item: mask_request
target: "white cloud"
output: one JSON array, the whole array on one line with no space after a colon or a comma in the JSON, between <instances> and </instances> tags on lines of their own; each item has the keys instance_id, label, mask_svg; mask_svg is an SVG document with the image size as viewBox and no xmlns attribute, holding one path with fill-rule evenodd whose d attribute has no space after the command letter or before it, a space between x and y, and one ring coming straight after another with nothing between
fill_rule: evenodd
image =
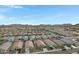
<instances>
[{"instance_id":1,"label":"white cloud","mask_svg":"<svg viewBox=\"0 0 79 59\"><path fill-rule=\"evenodd\" d=\"M2 19L6 19L7 17L3 15L0 15L0 21Z\"/></svg>"},{"instance_id":2,"label":"white cloud","mask_svg":"<svg viewBox=\"0 0 79 59\"><path fill-rule=\"evenodd\" d=\"M0 15L0 24L38 24L37 20L38 21L39 20L34 19L33 16L29 16L31 15L27 16L26 15L20 16L10 16L4 15Z\"/></svg>"},{"instance_id":3,"label":"white cloud","mask_svg":"<svg viewBox=\"0 0 79 59\"><path fill-rule=\"evenodd\" d=\"M30 16L25 16L27 15L19 16L9 16L1 14L0 15L0 20L4 20L2 19L9 20L13 20L17 19L15 20L22 19L22 20L25 19L30 19L32 17Z\"/></svg>"},{"instance_id":4,"label":"white cloud","mask_svg":"<svg viewBox=\"0 0 79 59\"><path fill-rule=\"evenodd\" d=\"M47 16L45 17L40 18L40 20L43 19L42 22L40 22L38 16L37 19L35 15L30 15L16 16L9 16L5 15L1 14L3 15L0 14L0 24L45 24L52 23L50 24L54 23L52 24L56 23L60 24L63 23L77 23L79 21L79 17L78 16L70 17L72 16L67 16L63 14L51 15L50 14L48 18ZM55 20L55 22L52 22L52 20ZM76 21L73 20L76 19ZM59 21L62 20L61 22ZM47 19L47 20L46 21L46 19ZM71 22L71 21L72 21L73 22Z\"/></svg>"},{"instance_id":5,"label":"white cloud","mask_svg":"<svg viewBox=\"0 0 79 59\"><path fill-rule=\"evenodd\" d=\"M15 5L5 5L6 7L13 8L23 8L23 6Z\"/></svg>"}]
</instances>

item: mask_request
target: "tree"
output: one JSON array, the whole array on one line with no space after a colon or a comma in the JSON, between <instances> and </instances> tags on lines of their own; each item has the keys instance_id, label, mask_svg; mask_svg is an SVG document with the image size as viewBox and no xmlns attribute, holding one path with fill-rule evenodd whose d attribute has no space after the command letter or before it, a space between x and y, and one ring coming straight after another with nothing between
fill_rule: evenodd
<instances>
[{"instance_id":1,"label":"tree","mask_svg":"<svg viewBox=\"0 0 79 59\"><path fill-rule=\"evenodd\" d=\"M4 50L0 48L0 54L4 54Z\"/></svg>"},{"instance_id":2,"label":"tree","mask_svg":"<svg viewBox=\"0 0 79 59\"><path fill-rule=\"evenodd\" d=\"M79 35L75 33L74 35L73 33L73 36L77 36Z\"/></svg>"},{"instance_id":3,"label":"tree","mask_svg":"<svg viewBox=\"0 0 79 59\"><path fill-rule=\"evenodd\" d=\"M0 36L0 46L3 42L1 35Z\"/></svg>"}]
</instances>

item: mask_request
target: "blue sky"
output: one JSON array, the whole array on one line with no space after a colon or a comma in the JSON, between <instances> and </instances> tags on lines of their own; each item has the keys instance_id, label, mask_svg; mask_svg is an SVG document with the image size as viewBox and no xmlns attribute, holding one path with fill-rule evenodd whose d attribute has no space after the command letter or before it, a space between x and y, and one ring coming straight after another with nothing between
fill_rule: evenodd
<instances>
[{"instance_id":1,"label":"blue sky","mask_svg":"<svg viewBox=\"0 0 79 59\"><path fill-rule=\"evenodd\" d=\"M76 6L72 5L68 6L69 5L61 5L63 6L59 5L0 5L0 24L57 24L70 23L74 24L79 23L79 6L75 5Z\"/></svg>"}]
</instances>

